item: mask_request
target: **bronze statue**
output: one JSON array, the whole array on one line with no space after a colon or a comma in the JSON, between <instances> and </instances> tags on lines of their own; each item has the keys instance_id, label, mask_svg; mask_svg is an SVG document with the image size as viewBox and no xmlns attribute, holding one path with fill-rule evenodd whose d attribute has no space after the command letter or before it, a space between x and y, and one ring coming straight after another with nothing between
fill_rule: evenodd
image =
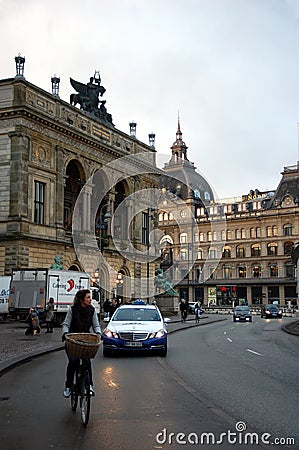
<instances>
[{"instance_id":1,"label":"bronze statue","mask_svg":"<svg viewBox=\"0 0 299 450\"><path fill-rule=\"evenodd\" d=\"M163 274L162 268L158 268L160 269L157 269L157 273L154 279L154 283L156 292L160 292L165 293L164 292L168 295L174 296L178 296L178 292L174 289L171 283Z\"/></svg>"},{"instance_id":2,"label":"bronze statue","mask_svg":"<svg viewBox=\"0 0 299 450\"><path fill-rule=\"evenodd\" d=\"M55 256L54 261L54 262L50 267L51 269L55 269L62 270L63 268L63 267L60 262L60 258L59 256Z\"/></svg>"},{"instance_id":3,"label":"bronze statue","mask_svg":"<svg viewBox=\"0 0 299 450\"><path fill-rule=\"evenodd\" d=\"M112 120L111 114L108 114L105 106L106 100L99 100L99 95L102 97L106 90L101 84L101 80L99 76L97 77L99 78L91 77L87 85L70 78L70 82L72 86L77 92L76 94L70 94L70 104L74 106L79 104L81 109L88 112L107 124L114 126Z\"/></svg>"}]
</instances>

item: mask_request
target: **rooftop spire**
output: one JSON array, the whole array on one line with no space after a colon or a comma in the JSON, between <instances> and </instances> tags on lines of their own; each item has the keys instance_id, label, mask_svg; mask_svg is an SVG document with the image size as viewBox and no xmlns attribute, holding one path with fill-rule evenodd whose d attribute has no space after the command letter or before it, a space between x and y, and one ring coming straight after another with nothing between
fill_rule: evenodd
<instances>
[{"instance_id":1,"label":"rooftop spire","mask_svg":"<svg viewBox=\"0 0 299 450\"><path fill-rule=\"evenodd\" d=\"M188 161L187 154L187 148L188 148L185 143L182 139L182 133L180 127L180 117L178 112L178 126L176 134L176 140L171 148L172 152L172 162L178 163L181 164L183 160L184 161Z\"/></svg>"}]
</instances>

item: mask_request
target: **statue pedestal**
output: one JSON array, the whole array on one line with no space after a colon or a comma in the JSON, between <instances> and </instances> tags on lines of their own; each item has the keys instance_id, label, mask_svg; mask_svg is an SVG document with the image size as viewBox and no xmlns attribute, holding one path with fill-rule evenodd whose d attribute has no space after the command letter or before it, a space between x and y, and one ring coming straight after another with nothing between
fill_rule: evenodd
<instances>
[{"instance_id":1,"label":"statue pedestal","mask_svg":"<svg viewBox=\"0 0 299 450\"><path fill-rule=\"evenodd\" d=\"M161 312L164 316L167 314L173 315L178 313L179 307L179 297L177 296L173 296L165 294L160 294L162 295L155 295L154 299Z\"/></svg>"}]
</instances>

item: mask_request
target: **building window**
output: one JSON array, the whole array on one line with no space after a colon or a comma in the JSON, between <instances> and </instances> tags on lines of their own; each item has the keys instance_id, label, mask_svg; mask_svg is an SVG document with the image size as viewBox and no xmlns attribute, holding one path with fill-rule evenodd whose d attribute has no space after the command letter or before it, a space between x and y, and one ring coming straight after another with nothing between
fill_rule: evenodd
<instances>
[{"instance_id":1,"label":"building window","mask_svg":"<svg viewBox=\"0 0 299 450\"><path fill-rule=\"evenodd\" d=\"M292 224L286 224L284 227L284 236L289 236L293 235L293 228Z\"/></svg>"},{"instance_id":2,"label":"building window","mask_svg":"<svg viewBox=\"0 0 299 450\"><path fill-rule=\"evenodd\" d=\"M239 279L240 278L246 278L246 266L238 266L237 271Z\"/></svg>"},{"instance_id":3,"label":"building window","mask_svg":"<svg viewBox=\"0 0 299 450\"><path fill-rule=\"evenodd\" d=\"M200 247L197 252L197 259L203 259L203 251Z\"/></svg>"},{"instance_id":4,"label":"building window","mask_svg":"<svg viewBox=\"0 0 299 450\"><path fill-rule=\"evenodd\" d=\"M257 238L261 237L261 229L262 228L258 227L256 229L256 236Z\"/></svg>"},{"instance_id":5,"label":"building window","mask_svg":"<svg viewBox=\"0 0 299 450\"><path fill-rule=\"evenodd\" d=\"M147 213L143 212L142 213L142 244L147 245L148 245L149 241L149 216Z\"/></svg>"},{"instance_id":6,"label":"building window","mask_svg":"<svg viewBox=\"0 0 299 450\"><path fill-rule=\"evenodd\" d=\"M198 232L195 232L194 235L194 241L195 243L199 242L199 236Z\"/></svg>"},{"instance_id":7,"label":"building window","mask_svg":"<svg viewBox=\"0 0 299 450\"><path fill-rule=\"evenodd\" d=\"M163 213L159 213L159 214L158 218L159 222L163 221Z\"/></svg>"},{"instance_id":8,"label":"building window","mask_svg":"<svg viewBox=\"0 0 299 450\"><path fill-rule=\"evenodd\" d=\"M235 238L237 239L241 239L241 233L240 229L236 229L235 232Z\"/></svg>"},{"instance_id":9,"label":"building window","mask_svg":"<svg viewBox=\"0 0 299 450\"><path fill-rule=\"evenodd\" d=\"M276 243L270 243L269 245L268 243L267 250L267 255L270 256L275 256L277 255L277 251L278 247Z\"/></svg>"},{"instance_id":10,"label":"building window","mask_svg":"<svg viewBox=\"0 0 299 450\"><path fill-rule=\"evenodd\" d=\"M288 278L295 278L295 267L293 263L288 262L286 263L285 264L285 277Z\"/></svg>"},{"instance_id":11,"label":"building window","mask_svg":"<svg viewBox=\"0 0 299 450\"><path fill-rule=\"evenodd\" d=\"M238 246L236 252L236 256L239 258L244 258L245 256L245 248L242 246Z\"/></svg>"},{"instance_id":12,"label":"building window","mask_svg":"<svg viewBox=\"0 0 299 450\"><path fill-rule=\"evenodd\" d=\"M201 232L199 235L199 241L202 242L204 241L204 233Z\"/></svg>"},{"instance_id":13,"label":"building window","mask_svg":"<svg viewBox=\"0 0 299 450\"><path fill-rule=\"evenodd\" d=\"M187 243L187 233L181 233L180 236L180 243Z\"/></svg>"},{"instance_id":14,"label":"building window","mask_svg":"<svg viewBox=\"0 0 299 450\"><path fill-rule=\"evenodd\" d=\"M269 265L269 276L272 277L278 277L278 267L276 263L272 263L270 264Z\"/></svg>"},{"instance_id":15,"label":"building window","mask_svg":"<svg viewBox=\"0 0 299 450\"><path fill-rule=\"evenodd\" d=\"M181 249L179 256L180 254L180 260L182 261L186 261L187 259L187 250L183 249L182 251Z\"/></svg>"},{"instance_id":16,"label":"building window","mask_svg":"<svg viewBox=\"0 0 299 450\"><path fill-rule=\"evenodd\" d=\"M216 249L210 248L209 251L209 258L216 259L217 257L217 253Z\"/></svg>"},{"instance_id":17,"label":"building window","mask_svg":"<svg viewBox=\"0 0 299 450\"><path fill-rule=\"evenodd\" d=\"M207 234L207 239L210 243L212 239L212 234L210 230Z\"/></svg>"},{"instance_id":18,"label":"building window","mask_svg":"<svg viewBox=\"0 0 299 450\"><path fill-rule=\"evenodd\" d=\"M221 239L222 241L226 241L226 230L222 230L221 233Z\"/></svg>"},{"instance_id":19,"label":"building window","mask_svg":"<svg viewBox=\"0 0 299 450\"><path fill-rule=\"evenodd\" d=\"M231 258L231 248L229 247L224 247L222 255L223 258Z\"/></svg>"},{"instance_id":20,"label":"building window","mask_svg":"<svg viewBox=\"0 0 299 450\"><path fill-rule=\"evenodd\" d=\"M256 229L254 228L250 228L250 237L252 238L256 238Z\"/></svg>"},{"instance_id":21,"label":"building window","mask_svg":"<svg viewBox=\"0 0 299 450\"><path fill-rule=\"evenodd\" d=\"M246 239L246 230L245 229L241 229L241 235L242 239Z\"/></svg>"},{"instance_id":22,"label":"building window","mask_svg":"<svg viewBox=\"0 0 299 450\"><path fill-rule=\"evenodd\" d=\"M294 247L294 243L292 241L288 241L284 243L284 254L286 255L290 255Z\"/></svg>"},{"instance_id":23,"label":"building window","mask_svg":"<svg viewBox=\"0 0 299 450\"><path fill-rule=\"evenodd\" d=\"M44 224L45 194L45 184L41 182L35 180L34 185L34 223L39 224Z\"/></svg>"},{"instance_id":24,"label":"building window","mask_svg":"<svg viewBox=\"0 0 299 450\"><path fill-rule=\"evenodd\" d=\"M227 230L227 240L231 240L232 239L231 230Z\"/></svg>"},{"instance_id":25,"label":"building window","mask_svg":"<svg viewBox=\"0 0 299 450\"><path fill-rule=\"evenodd\" d=\"M275 224L272 228L272 233L274 237L277 236L278 236L278 230L276 225Z\"/></svg>"},{"instance_id":26,"label":"building window","mask_svg":"<svg viewBox=\"0 0 299 450\"><path fill-rule=\"evenodd\" d=\"M252 273L254 278L260 278L261 276L261 266L258 264L254 264L252 267Z\"/></svg>"},{"instance_id":27,"label":"building window","mask_svg":"<svg viewBox=\"0 0 299 450\"><path fill-rule=\"evenodd\" d=\"M230 279L231 277L231 266L227 265L224 265L223 268L223 278L226 279Z\"/></svg>"},{"instance_id":28,"label":"building window","mask_svg":"<svg viewBox=\"0 0 299 450\"><path fill-rule=\"evenodd\" d=\"M255 244L251 246L251 256L255 257L260 256L261 256L261 248L259 244Z\"/></svg>"},{"instance_id":29,"label":"building window","mask_svg":"<svg viewBox=\"0 0 299 450\"><path fill-rule=\"evenodd\" d=\"M271 226L267 226L266 233L267 231L267 237L272 237L272 227Z\"/></svg>"}]
</instances>

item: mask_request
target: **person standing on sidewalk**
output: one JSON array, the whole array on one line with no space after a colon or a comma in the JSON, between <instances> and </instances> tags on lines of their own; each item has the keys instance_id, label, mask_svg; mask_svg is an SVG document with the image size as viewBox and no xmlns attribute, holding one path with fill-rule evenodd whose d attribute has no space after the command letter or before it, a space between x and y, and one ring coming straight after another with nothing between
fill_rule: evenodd
<instances>
[{"instance_id":1,"label":"person standing on sidewalk","mask_svg":"<svg viewBox=\"0 0 299 450\"><path fill-rule=\"evenodd\" d=\"M52 297L50 297L48 303L46 307L46 320L45 318L47 330L46 333L53 333L53 329L54 313L54 298Z\"/></svg>"}]
</instances>

